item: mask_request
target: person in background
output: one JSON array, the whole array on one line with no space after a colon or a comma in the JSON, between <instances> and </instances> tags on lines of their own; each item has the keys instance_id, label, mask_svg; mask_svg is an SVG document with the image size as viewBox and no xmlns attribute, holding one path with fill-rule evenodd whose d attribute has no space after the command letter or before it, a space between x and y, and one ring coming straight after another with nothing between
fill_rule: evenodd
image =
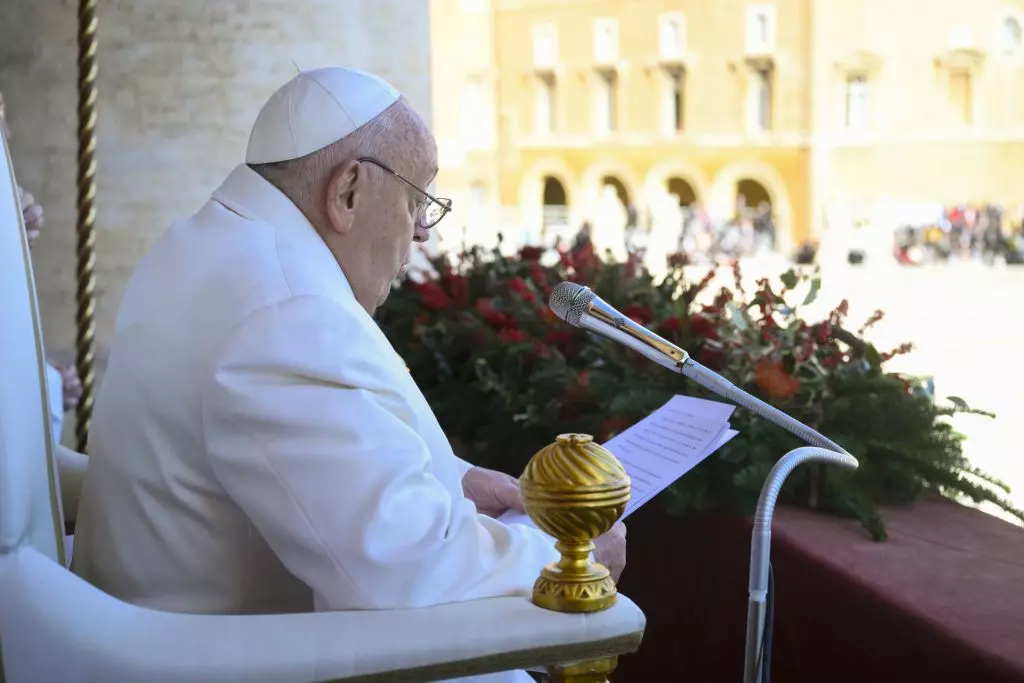
<instances>
[{"instance_id":1,"label":"person in background","mask_svg":"<svg viewBox=\"0 0 1024 683\"><path fill-rule=\"evenodd\" d=\"M50 419L54 442L59 444L62 435L64 414L76 407L81 396L82 389L75 365L59 365L48 359L46 365L47 390L50 403ZM42 208L31 194L18 185L19 200L23 213L23 222L30 248L40 236L44 222ZM0 92L0 133L7 141L12 136L7 122L3 94Z\"/></svg>"}]
</instances>

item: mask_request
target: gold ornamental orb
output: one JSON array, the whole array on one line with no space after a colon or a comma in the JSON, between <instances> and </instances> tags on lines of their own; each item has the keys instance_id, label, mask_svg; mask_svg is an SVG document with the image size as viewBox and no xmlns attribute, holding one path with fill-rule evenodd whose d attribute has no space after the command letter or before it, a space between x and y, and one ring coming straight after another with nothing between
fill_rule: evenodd
<instances>
[{"instance_id":1,"label":"gold ornamental orb","mask_svg":"<svg viewBox=\"0 0 1024 683\"><path fill-rule=\"evenodd\" d=\"M546 566L534 586L533 599L539 606L563 612L591 612L605 609L615 603L616 587L608 569L589 560L594 547L593 540L610 530L623 513L630 498L631 487L629 478L621 464L610 451L598 444L588 434L562 434L554 442L534 455L519 480L526 512L538 527L557 540L556 547L562 556L560 561Z\"/></svg>"}]
</instances>

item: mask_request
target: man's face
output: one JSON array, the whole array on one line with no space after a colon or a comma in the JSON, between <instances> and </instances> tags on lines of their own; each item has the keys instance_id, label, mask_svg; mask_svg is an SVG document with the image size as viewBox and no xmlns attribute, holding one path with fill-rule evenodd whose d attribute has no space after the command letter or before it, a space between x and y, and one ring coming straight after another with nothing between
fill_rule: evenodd
<instances>
[{"instance_id":1,"label":"man's face","mask_svg":"<svg viewBox=\"0 0 1024 683\"><path fill-rule=\"evenodd\" d=\"M425 242L430 237L423 217L432 200L423 191L437 173L436 147L432 137L424 128L404 135L405 131L396 136L395 144L380 152L380 158L368 157L343 163L332 177L327 190L328 244L342 268L359 303L371 313L385 301L395 280L409 263L414 242Z\"/></svg>"},{"instance_id":2,"label":"man's face","mask_svg":"<svg viewBox=\"0 0 1024 683\"><path fill-rule=\"evenodd\" d=\"M436 174L436 157L431 146L425 154L420 154L413 164L396 164L395 172L410 182L378 168L373 175L379 187L378 202L367 208L371 213L366 219L365 225L376 227L379 239L375 240L371 253L374 264L373 278L380 293L376 305L382 305L390 292L392 283L403 274L411 259L413 244L426 242L430 236L424 218L432 200L419 190L427 188Z\"/></svg>"}]
</instances>

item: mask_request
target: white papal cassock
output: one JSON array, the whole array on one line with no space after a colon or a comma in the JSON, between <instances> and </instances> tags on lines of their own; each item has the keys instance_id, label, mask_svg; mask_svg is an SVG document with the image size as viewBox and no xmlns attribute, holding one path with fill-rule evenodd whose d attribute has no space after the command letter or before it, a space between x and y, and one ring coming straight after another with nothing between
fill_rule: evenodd
<instances>
[{"instance_id":1,"label":"white papal cassock","mask_svg":"<svg viewBox=\"0 0 1024 683\"><path fill-rule=\"evenodd\" d=\"M557 559L552 540L534 529L481 517L462 491L461 477L470 466L458 459L403 362L370 317L357 303L336 261L308 221L283 194L245 165L237 167L197 215L172 225L142 261L127 286L106 371L98 392L90 438L90 460L78 517L73 570L103 590L131 603L169 611L240 614L291 611L407 608L513 594L527 595L543 564ZM519 680L524 674L509 673L486 680Z\"/></svg>"}]
</instances>

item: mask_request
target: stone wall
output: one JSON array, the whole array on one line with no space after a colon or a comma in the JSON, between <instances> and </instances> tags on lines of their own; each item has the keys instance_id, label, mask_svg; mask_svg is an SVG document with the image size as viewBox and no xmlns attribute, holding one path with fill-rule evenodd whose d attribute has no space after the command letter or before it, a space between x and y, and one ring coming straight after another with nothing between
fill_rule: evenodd
<instances>
[{"instance_id":1,"label":"stone wall","mask_svg":"<svg viewBox=\"0 0 1024 683\"><path fill-rule=\"evenodd\" d=\"M339 64L372 70L391 81L429 118L430 112L429 7L421 0L99 0L99 10L98 283L97 329L101 364L126 281L139 258L171 221L198 208L232 167L243 160L249 129L263 101L300 68ZM69 0L4 0L0 30L0 90L5 96L15 167L21 185L34 194L45 211L45 228L33 251L47 345L58 361L73 358L75 297L77 3Z\"/></svg>"}]
</instances>

